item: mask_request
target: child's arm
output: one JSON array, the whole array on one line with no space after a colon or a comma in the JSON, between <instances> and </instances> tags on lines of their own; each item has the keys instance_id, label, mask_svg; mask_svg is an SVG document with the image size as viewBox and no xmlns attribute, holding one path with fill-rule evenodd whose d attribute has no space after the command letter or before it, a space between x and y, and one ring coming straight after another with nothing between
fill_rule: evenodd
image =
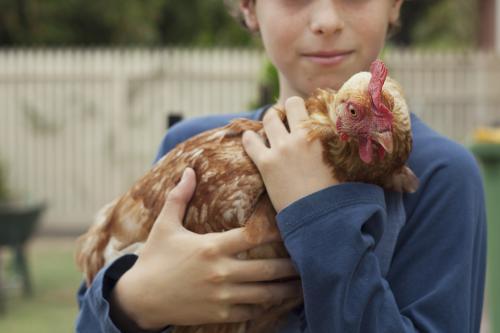
<instances>
[{"instance_id":1,"label":"child's arm","mask_svg":"<svg viewBox=\"0 0 500 333\"><path fill-rule=\"evenodd\" d=\"M296 275L290 261L275 259L265 262L259 260L243 262L233 257L256 246L247 241L242 228L230 230L224 233L201 235L189 231L181 225L186 206L194 191L196 179L193 171L188 169L180 183L168 196L166 205L155 224L146 244L136 263L118 282L112 295L112 304L123 313L145 328L161 328L168 324L189 325L212 323L241 322L262 316L264 310L255 305L263 303L266 298L272 303L299 295L300 290L297 281L284 283L272 283L267 286L242 282L268 281ZM263 242L279 241L279 237L271 236ZM276 264L276 270L265 270L267 264ZM182 248L182 252L178 253L178 248Z\"/></svg>"},{"instance_id":2,"label":"child's arm","mask_svg":"<svg viewBox=\"0 0 500 333\"><path fill-rule=\"evenodd\" d=\"M375 185L350 183L327 187L331 179L324 176L323 186L316 178L322 171L308 163L319 163L321 155L315 155L314 149L302 149L308 145L296 141L291 123L292 133L279 132L269 133L277 128L276 124L265 129L270 141L271 149L260 144L257 137L246 135L245 147L263 175L269 193L280 212L276 218L286 246L300 274L304 293L305 324L311 332L478 332L481 317L485 264L485 226L484 203L480 179L476 165L463 150L432 133L425 142L418 142L418 146L425 146L416 155L413 167L421 177L421 190L405 199L406 222L399 236L395 251L386 254L392 261L387 275L382 274L380 261L375 252L383 233L388 231L389 221L398 217L386 207L386 196L383 190ZM315 193L300 192L308 178L319 184ZM287 105L288 120L295 119L288 114L301 114L300 105ZM434 152L420 155L423 150Z\"/></svg>"},{"instance_id":3,"label":"child's arm","mask_svg":"<svg viewBox=\"0 0 500 333\"><path fill-rule=\"evenodd\" d=\"M177 276L177 281L166 283L166 278L149 274L149 278L162 280L160 285L153 285L149 282L142 283L153 293L160 288L158 294L176 290L184 300L189 298L196 303L200 303L210 297L216 297L212 301L219 304L216 308L223 306L226 310L217 314L209 313L201 314L203 316L211 316L209 322L222 315L227 320L236 318L242 310L234 310L235 296L239 303L252 304L263 303L270 299L276 300L298 294L298 288L294 288L293 284L279 283L271 285L267 282L282 277L297 277L290 259L275 259L246 261L236 260L229 254L242 247L255 247L260 244L247 244L243 239L242 229L237 229L223 234L199 235L190 233L188 238L186 229L180 229L178 237L174 237L173 249L166 253L164 249L151 251L163 265L153 268L157 273L172 277ZM135 265L138 256L126 255L118 259L98 273L88 290L83 283L78 293L78 299L80 310L76 325L78 332L121 332L114 323L123 325L132 331L137 324L124 313L131 311L123 304L123 297L115 293L113 301L110 307L111 295L117 283L125 273ZM223 125L236 116L251 117L251 112L245 114L195 119L182 122L170 129L162 142L156 160L158 160L180 142L204 130ZM177 300L163 300L170 305L176 305L176 311L185 311L188 305ZM178 267L167 259L175 260L187 253L196 253ZM200 314L190 318L186 311L183 320L192 324L200 320ZM166 324L177 324L177 319L169 319L175 314L163 312ZM206 287L212 280L212 290L198 291L198 286L204 283ZM209 244L208 251L212 256L211 260L202 259L207 250ZM135 269L134 278L127 277L128 281L137 279L139 269ZM155 246L167 246L156 241ZM151 326L150 323L142 322L142 326ZM187 282L197 287L186 287ZM159 256L162 252L165 256L162 260ZM120 283L121 289L127 283ZM177 210L177 216L183 212ZM168 223L177 221L163 221ZM161 272L156 271L161 267ZM142 278L147 278L146 273ZM227 279L231 278L231 284Z\"/></svg>"},{"instance_id":4,"label":"child's arm","mask_svg":"<svg viewBox=\"0 0 500 333\"><path fill-rule=\"evenodd\" d=\"M120 277L115 277L112 270L105 279L117 280L116 285L110 290L100 290L101 276L96 280L82 299L82 308L77 326L78 332L125 332L160 331L168 325L194 325L210 323L239 322L257 318L263 311L259 305L267 302L278 303L285 299L299 296L301 291L298 281L278 282L269 282L277 279L295 277L296 273L289 259L277 259L242 261L234 257L239 253L267 242L279 241L279 236L271 236L258 244L248 243L242 228L235 229L222 233L215 233L200 235L189 231L182 226L182 222L186 206L194 191L196 180L193 170L188 169L180 183L169 193L163 210L155 223L143 249L134 265ZM126 256L117 260L132 260ZM108 297L109 302L101 300Z\"/></svg>"},{"instance_id":5,"label":"child's arm","mask_svg":"<svg viewBox=\"0 0 500 333\"><path fill-rule=\"evenodd\" d=\"M408 218L400 234L398 244L392 255L390 270L386 276L382 275L379 258L374 250L391 217L387 215L383 191L375 186L359 184L343 184L318 192L288 206L278 215L278 222L286 246L301 276L304 291L306 320L311 332L478 332L481 318L485 262L485 219L481 192L476 172L471 168L465 180L454 183L448 179L458 179L457 169L450 165L421 183L433 187L414 200L417 206Z\"/></svg>"}]
</instances>

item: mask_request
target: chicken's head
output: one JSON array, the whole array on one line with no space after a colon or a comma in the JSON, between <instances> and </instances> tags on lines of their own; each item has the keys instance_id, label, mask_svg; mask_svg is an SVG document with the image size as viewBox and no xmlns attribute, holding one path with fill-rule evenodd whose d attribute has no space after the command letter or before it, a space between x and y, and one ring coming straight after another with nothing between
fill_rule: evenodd
<instances>
[{"instance_id":1,"label":"chicken's head","mask_svg":"<svg viewBox=\"0 0 500 333\"><path fill-rule=\"evenodd\" d=\"M383 92L383 88L387 75L387 69L382 61L377 60L371 65L370 72L362 72L355 75L348 80L341 88L336 95L333 107L328 111L331 118L335 123L337 132L341 139L345 141L352 141L357 144L359 151L359 156L363 162L368 164L373 161L373 155L375 150L379 158L383 159L386 153L392 153L393 147L392 126L393 116L386 103Z\"/></svg>"}]
</instances>

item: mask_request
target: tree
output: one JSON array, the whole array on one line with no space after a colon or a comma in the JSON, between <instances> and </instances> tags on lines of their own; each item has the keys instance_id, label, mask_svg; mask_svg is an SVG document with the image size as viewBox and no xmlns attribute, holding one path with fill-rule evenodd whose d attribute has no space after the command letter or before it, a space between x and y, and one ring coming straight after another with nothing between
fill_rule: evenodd
<instances>
[{"instance_id":1,"label":"tree","mask_svg":"<svg viewBox=\"0 0 500 333\"><path fill-rule=\"evenodd\" d=\"M164 0L118 0L96 1L72 0L46 0L42 1L24 0L0 0L0 45L45 45L50 46L84 44L98 45L119 44L150 44L158 41L158 33L154 27L159 18L159 12Z\"/></svg>"},{"instance_id":2,"label":"tree","mask_svg":"<svg viewBox=\"0 0 500 333\"><path fill-rule=\"evenodd\" d=\"M91 45L139 45L148 46L165 45L218 46L254 46L258 44L247 31L229 16L222 0L191 0L187 1L171 0L116 0L98 1L76 0L0 0L0 45L44 45L48 46ZM474 14L478 12L478 2L467 0L407 0L402 8L402 28L392 39L393 44L407 46L412 45L438 47L462 47L475 45L476 18Z\"/></svg>"},{"instance_id":3,"label":"tree","mask_svg":"<svg viewBox=\"0 0 500 333\"><path fill-rule=\"evenodd\" d=\"M117 0L97 1L75 0L0 0L0 45L44 45L48 46L89 45L145 45L149 46L173 44L198 45L252 45L252 38L227 13L222 0L193 0L187 1L165 0Z\"/></svg>"},{"instance_id":4,"label":"tree","mask_svg":"<svg viewBox=\"0 0 500 333\"><path fill-rule=\"evenodd\" d=\"M227 8L224 5L222 0L204 0L178 1L165 1L162 10L162 15L160 19L158 27L161 37L160 44L177 44L207 46L234 46L255 45L251 35L232 18L228 14Z\"/></svg>"},{"instance_id":5,"label":"tree","mask_svg":"<svg viewBox=\"0 0 500 333\"><path fill-rule=\"evenodd\" d=\"M7 200L9 196L9 192L7 188L7 181L6 168L1 159L0 161L0 203L7 201Z\"/></svg>"},{"instance_id":6,"label":"tree","mask_svg":"<svg viewBox=\"0 0 500 333\"><path fill-rule=\"evenodd\" d=\"M393 40L396 45L407 46L413 46L431 48L456 48L473 47L477 45L476 41L478 13L478 2L467 0L408 0L403 5L401 15L402 27L399 33L394 36Z\"/></svg>"}]
</instances>

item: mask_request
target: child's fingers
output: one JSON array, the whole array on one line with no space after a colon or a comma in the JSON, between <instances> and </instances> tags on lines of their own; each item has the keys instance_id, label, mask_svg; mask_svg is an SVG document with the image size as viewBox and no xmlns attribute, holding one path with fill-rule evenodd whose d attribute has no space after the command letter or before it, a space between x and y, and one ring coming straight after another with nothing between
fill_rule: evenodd
<instances>
[{"instance_id":1,"label":"child's fingers","mask_svg":"<svg viewBox=\"0 0 500 333\"><path fill-rule=\"evenodd\" d=\"M270 146L273 147L273 145L280 144L281 141L285 139L287 134L289 134L286 128L281 119L277 110L271 107L266 113L263 119L263 124L265 132L270 143Z\"/></svg>"},{"instance_id":2,"label":"child's fingers","mask_svg":"<svg viewBox=\"0 0 500 333\"><path fill-rule=\"evenodd\" d=\"M291 131L299 129L301 123L309 118L305 105L305 103L303 99L299 97L295 96L296 97L291 97L286 100L285 105L288 123Z\"/></svg>"},{"instance_id":3,"label":"child's fingers","mask_svg":"<svg viewBox=\"0 0 500 333\"><path fill-rule=\"evenodd\" d=\"M265 312L263 308L258 306L252 305L239 304L239 305L228 306L225 310L219 313L216 322L221 323L239 323L255 319L262 316Z\"/></svg>"},{"instance_id":4,"label":"child's fingers","mask_svg":"<svg viewBox=\"0 0 500 333\"><path fill-rule=\"evenodd\" d=\"M261 284L247 284L235 285L230 288L228 294L228 300L234 304L265 304L263 303L280 304L283 300L302 296L301 295L301 286L300 281L294 281Z\"/></svg>"},{"instance_id":5,"label":"child's fingers","mask_svg":"<svg viewBox=\"0 0 500 333\"><path fill-rule=\"evenodd\" d=\"M299 276L292 263L291 259L287 258L278 258L276 259L266 259L244 260L234 260L231 264L230 272L227 278L228 281L237 282L258 282L271 281L281 279L295 278Z\"/></svg>"},{"instance_id":6,"label":"child's fingers","mask_svg":"<svg viewBox=\"0 0 500 333\"><path fill-rule=\"evenodd\" d=\"M159 220L169 224L174 223L181 225L185 214L186 207L194 193L196 186L196 178L194 170L190 168L186 168L179 183L169 192L165 200L165 203L159 217Z\"/></svg>"},{"instance_id":7,"label":"child's fingers","mask_svg":"<svg viewBox=\"0 0 500 333\"><path fill-rule=\"evenodd\" d=\"M222 233L217 233L213 234L216 239L214 240L218 245L219 252L230 255L234 255L244 251L248 250L265 243L281 241L279 233L270 233L265 235L261 240L257 242L251 241L247 235L244 227L240 227L226 231Z\"/></svg>"},{"instance_id":8,"label":"child's fingers","mask_svg":"<svg viewBox=\"0 0 500 333\"><path fill-rule=\"evenodd\" d=\"M268 150L265 144L263 139L256 133L252 131L244 131L242 138L242 143L244 148L246 152L253 161L258 165L260 160L265 156Z\"/></svg>"}]
</instances>

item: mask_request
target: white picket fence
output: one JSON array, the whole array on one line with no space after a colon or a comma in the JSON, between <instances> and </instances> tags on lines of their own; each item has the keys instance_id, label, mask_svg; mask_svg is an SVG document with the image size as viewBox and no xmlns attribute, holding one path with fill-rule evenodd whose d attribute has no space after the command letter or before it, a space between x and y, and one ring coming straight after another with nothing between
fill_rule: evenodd
<instances>
[{"instance_id":1,"label":"white picket fence","mask_svg":"<svg viewBox=\"0 0 500 333\"><path fill-rule=\"evenodd\" d=\"M472 131L480 125L500 123L500 54L467 52L459 53L425 53L407 50L388 53L386 59L392 75L402 83L413 112L417 114L436 130L453 139L465 144L470 138Z\"/></svg>"},{"instance_id":2,"label":"white picket fence","mask_svg":"<svg viewBox=\"0 0 500 333\"><path fill-rule=\"evenodd\" d=\"M9 169L9 187L20 195L46 201L50 205L43 224L44 229L81 230L88 226L97 209L127 189L151 164L166 127L166 118L169 113L180 112L186 117L209 114L230 113L246 110L258 96L258 80L262 69L263 53L253 50L213 49L173 49L67 50L34 50L28 49L0 50L0 157ZM464 142L477 125L500 121L500 59L499 55L476 53L459 53L435 54L397 50L384 55L392 75L402 83L413 110L437 130L458 141Z\"/></svg>"}]
</instances>

